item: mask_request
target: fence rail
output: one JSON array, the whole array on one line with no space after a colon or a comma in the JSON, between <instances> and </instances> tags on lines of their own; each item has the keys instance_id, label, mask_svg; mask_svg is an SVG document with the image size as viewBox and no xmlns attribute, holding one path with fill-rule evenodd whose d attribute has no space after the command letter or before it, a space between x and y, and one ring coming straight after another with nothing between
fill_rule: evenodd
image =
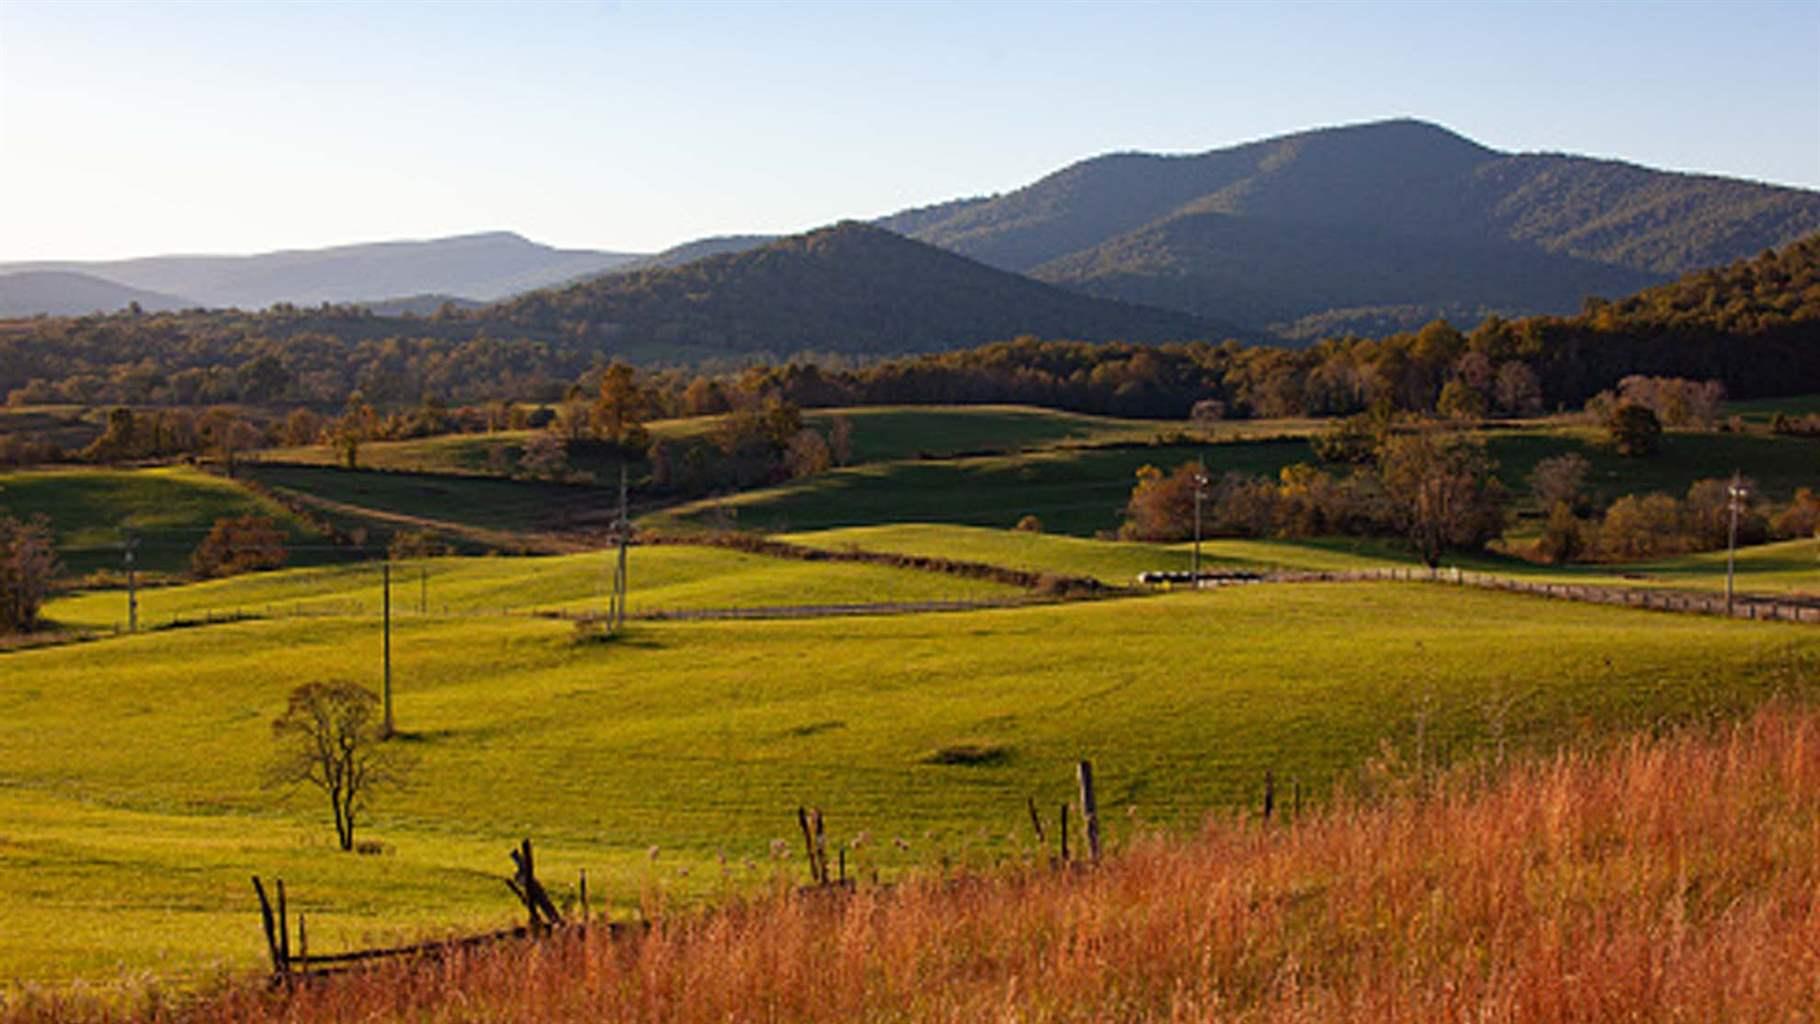
<instances>
[{"instance_id":1,"label":"fence rail","mask_svg":"<svg viewBox=\"0 0 1820 1024\"><path fill-rule=\"evenodd\" d=\"M1203 575L1199 586L1224 586L1254 583L1358 582L1370 581L1426 582L1530 594L1564 600L1614 605L1658 611L1713 615L1760 621L1779 621L1820 624L1820 603L1762 596L1737 594L1728 605L1725 595L1694 591L1525 580L1517 578L1454 568L1391 567L1387 568L1335 571L1285 570L1261 574L1244 573L1221 576Z\"/></svg>"}]
</instances>

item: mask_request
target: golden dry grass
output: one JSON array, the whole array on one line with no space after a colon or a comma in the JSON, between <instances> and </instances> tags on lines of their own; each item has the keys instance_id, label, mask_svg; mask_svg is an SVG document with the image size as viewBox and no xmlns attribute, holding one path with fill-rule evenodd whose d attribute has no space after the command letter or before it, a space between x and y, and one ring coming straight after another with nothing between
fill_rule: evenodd
<instances>
[{"instance_id":1,"label":"golden dry grass","mask_svg":"<svg viewBox=\"0 0 1820 1024\"><path fill-rule=\"evenodd\" d=\"M927 877L892 888L863 887L846 900L790 894L665 920L642 938L609 940L600 932L454 958L434 967L377 970L281 996L252 983L235 984L184 1006L161 1006L153 996L110 1014L71 996L18 1001L0 1018L234 1021L664 1021L1374 1021L1807 1021L1820 1009L1820 711L1776 704L1719 731L1635 738L1600 752L1576 751L1433 781L1382 775L1386 788L1373 800L1349 799L1290 825L1218 818L1190 839L1146 835L1090 871L1060 872L1029 862L983 876Z\"/></svg>"}]
</instances>

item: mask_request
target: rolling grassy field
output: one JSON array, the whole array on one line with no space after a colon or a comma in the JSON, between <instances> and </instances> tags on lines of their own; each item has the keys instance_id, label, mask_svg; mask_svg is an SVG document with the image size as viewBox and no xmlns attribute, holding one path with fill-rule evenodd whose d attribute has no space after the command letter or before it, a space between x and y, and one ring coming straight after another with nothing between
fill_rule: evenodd
<instances>
[{"instance_id":1,"label":"rolling grassy field","mask_svg":"<svg viewBox=\"0 0 1820 1024\"><path fill-rule=\"evenodd\" d=\"M253 514L274 518L285 531L293 562L302 564L337 560L344 555L324 548L324 539L285 510L229 481L185 466L150 469L53 469L0 473L0 509L17 516L45 515L51 522L65 570L76 574L121 568L123 531L130 529L141 538L137 564L148 571L175 573L187 570L190 556L217 518Z\"/></svg>"},{"instance_id":2,"label":"rolling grassy field","mask_svg":"<svg viewBox=\"0 0 1820 1024\"><path fill-rule=\"evenodd\" d=\"M729 1021L855 1022L1076 1021L1422 1024L1438 1021L1801 1021L1820 1000L1814 893L1820 886L1820 760L1810 755L1820 732L1820 710L1777 703L1728 728L1636 736L1603 750L1574 749L1434 778L1388 777L1382 801L1279 816L1266 827L1253 818L1212 818L1193 836L1145 836L1086 871L1049 871L1034 857L966 876L963 885L930 871L888 889L862 884L845 900L767 894L725 912L673 916L634 944L596 929L526 945L500 945L450 963L398 963L273 997L263 978L243 978L184 1006L186 1024L421 1022L720 1024ZM109 1015L106 1003L81 993L0 1004L0 1021L157 1022L159 999L141 994L134 1013Z\"/></svg>"},{"instance_id":3,"label":"rolling grassy field","mask_svg":"<svg viewBox=\"0 0 1820 1024\"><path fill-rule=\"evenodd\" d=\"M809 410L802 415L805 426L826 432L832 419L845 416L852 425L853 461L867 462L984 452L1007 452L1075 443L1143 442L1184 425L1179 421L1134 420L1092 416L1034 407L989 405L981 406L892 406ZM360 464L366 468L433 473L468 473L492 475L516 461L530 430L371 442L360 447ZM646 426L654 438L670 441L699 440L712 432L720 416L652 421ZM331 466L337 463L332 448L322 445L268 450L260 456L273 461ZM1273 430L1286 429L1285 422L1271 424ZM581 464L583 470L606 468Z\"/></svg>"},{"instance_id":4,"label":"rolling grassy field","mask_svg":"<svg viewBox=\"0 0 1820 1024\"><path fill-rule=\"evenodd\" d=\"M1799 416L1820 413L1820 393L1798 396L1730 402L1725 403L1724 415L1739 415L1749 423L1767 423L1777 413Z\"/></svg>"},{"instance_id":5,"label":"rolling grassy field","mask_svg":"<svg viewBox=\"0 0 1820 1024\"><path fill-rule=\"evenodd\" d=\"M917 460L873 463L728 497L684 504L648 517L650 524L674 528L720 521L729 515L740 528L798 532L910 522L1009 528L1024 514L1038 515L1048 532L1084 536L1117 528L1138 468L1147 464L1169 469L1198 457L1215 476L1229 472L1274 476L1286 465L1316 461L1304 439L1278 436L1265 439L1234 439L1199 445L1167 445L1122 449L1054 450L933 462ZM1648 459L1623 459L1612 453L1591 428L1550 425L1532 428L1499 428L1483 434L1519 512L1534 512L1526 480L1540 459L1576 451L1592 464L1587 486L1603 501L1625 494L1663 491L1679 496L1697 479L1728 476L1738 468L1756 480L1760 494L1786 502L1797 487L1820 484L1820 440L1753 435L1674 433L1664 438L1662 455Z\"/></svg>"},{"instance_id":6,"label":"rolling grassy field","mask_svg":"<svg viewBox=\"0 0 1820 1024\"><path fill-rule=\"evenodd\" d=\"M982 600L1015 596L1021 589L986 581L876 565L797 562L707 547L641 546L633 549L628 560L631 614L714 608ZM595 611L605 608L615 558L609 551L556 556L419 559L394 564L393 607L395 616ZM378 615L383 601L381 564L362 563L251 574L203 583L142 590L139 597L141 622L154 627L173 618L194 619L206 616L313 614ZM124 616L124 593L112 590L60 596L47 604L44 615L60 625L111 630Z\"/></svg>"},{"instance_id":7,"label":"rolling grassy field","mask_svg":"<svg viewBox=\"0 0 1820 1024\"><path fill-rule=\"evenodd\" d=\"M943 523L1006 528L1028 513L1040 517L1047 532L1084 536L1116 528L1140 467L1149 464L1167 468L1200 457L1217 473L1232 470L1273 475L1286 465L1311 459L1305 440L1196 445L1177 445L1124 449L1052 450L1024 454L939 461L896 461L842 469L774 487L679 506L646 518L651 525L675 528L706 524L729 512L739 528L799 532L894 523Z\"/></svg>"},{"instance_id":8,"label":"rolling grassy field","mask_svg":"<svg viewBox=\"0 0 1820 1024\"><path fill-rule=\"evenodd\" d=\"M782 539L812 547L960 558L1032 571L1092 576L1110 584L1129 585L1140 571L1189 569L1192 545L1089 540L1084 538L936 524L909 524L844 529L783 535ZM1304 540L1260 540L1208 538L1201 543L1203 571L1339 571L1419 564L1408 552L1387 541L1339 538ZM1540 565L1515 558L1486 555L1447 557L1444 564L1521 579L1620 586L1699 590L1724 590L1727 554L1721 551L1622 565ZM1744 593L1820 595L1820 540L1807 539L1744 547L1737 554L1735 585Z\"/></svg>"},{"instance_id":9,"label":"rolling grassy field","mask_svg":"<svg viewBox=\"0 0 1820 1024\"><path fill-rule=\"evenodd\" d=\"M1163 570L1188 571L1192 564L1192 543L1163 544L1096 540L1069 536L940 524L908 524L841 529L784 535L779 539L828 550L855 550L952 558L1037 572L1089 576L1114 585L1131 585L1140 572ZM1201 544L1202 571L1259 571L1273 569L1337 570L1412 564L1413 560L1380 542L1331 539L1304 541L1265 541L1209 538Z\"/></svg>"},{"instance_id":10,"label":"rolling grassy field","mask_svg":"<svg viewBox=\"0 0 1820 1024\"><path fill-rule=\"evenodd\" d=\"M1094 758L1115 844L1143 822L1185 826L1209 807L1253 800L1266 768L1318 797L1391 743L1407 762L1441 762L1501 743L1533 744L1744 707L1789 677L1794 660L1820 658L1820 635L1810 628L1643 613L1412 584L1285 586L1003 610L861 619L636 624L622 640L584 642L564 623L514 617L401 618L393 640L401 745L417 762L414 786L379 800L369 832L389 852L369 857L333 854L318 799L261 788L270 724L291 686L332 675L377 682L378 641L371 616L234 623L6 654L0 693L0 920L0 977L49 979L149 969L193 979L221 964L252 968L261 948L245 876L283 874L320 950L433 929L507 921L505 847L525 834L538 839L545 876L560 884L586 865L595 894L624 911L644 890L691 902L763 885L773 871L802 872L790 830L798 803L820 804L858 872L987 860L1026 843L1025 796L1050 809L1070 795L1073 759Z\"/></svg>"},{"instance_id":11,"label":"rolling grassy field","mask_svg":"<svg viewBox=\"0 0 1820 1024\"><path fill-rule=\"evenodd\" d=\"M406 517L425 517L489 531L533 532L606 523L617 506L617 492L605 488L470 476L361 471L352 472L330 467L259 464L246 467L246 475L262 484L365 510Z\"/></svg>"}]
</instances>

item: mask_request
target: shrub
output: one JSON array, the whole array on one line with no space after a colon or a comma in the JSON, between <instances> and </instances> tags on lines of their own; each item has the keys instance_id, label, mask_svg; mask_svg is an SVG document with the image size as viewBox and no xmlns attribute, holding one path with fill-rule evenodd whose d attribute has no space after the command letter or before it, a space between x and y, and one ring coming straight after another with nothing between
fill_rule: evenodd
<instances>
[{"instance_id":1,"label":"shrub","mask_svg":"<svg viewBox=\"0 0 1820 1024\"><path fill-rule=\"evenodd\" d=\"M1628 457L1646 457L1656 454L1659 449L1662 427L1656 414L1646 406L1632 403L1618 405L1605 424L1617 454Z\"/></svg>"},{"instance_id":2,"label":"shrub","mask_svg":"<svg viewBox=\"0 0 1820 1024\"><path fill-rule=\"evenodd\" d=\"M206 578L281 567L285 563L287 554L282 533L270 518L254 515L218 519L192 556L191 565L195 575Z\"/></svg>"},{"instance_id":3,"label":"shrub","mask_svg":"<svg viewBox=\"0 0 1820 1024\"><path fill-rule=\"evenodd\" d=\"M1026 514L1019 519L1013 528L1018 531L1034 533L1040 533L1044 532L1043 522L1035 514Z\"/></svg>"}]
</instances>

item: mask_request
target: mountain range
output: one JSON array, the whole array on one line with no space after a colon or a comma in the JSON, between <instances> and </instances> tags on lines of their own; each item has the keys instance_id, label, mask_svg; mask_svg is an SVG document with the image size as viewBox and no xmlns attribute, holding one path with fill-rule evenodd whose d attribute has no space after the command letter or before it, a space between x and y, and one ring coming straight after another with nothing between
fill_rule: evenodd
<instances>
[{"instance_id":1,"label":"mountain range","mask_svg":"<svg viewBox=\"0 0 1820 1024\"><path fill-rule=\"evenodd\" d=\"M552 248L508 232L490 232L441 239L366 243L311 250L291 250L246 256L163 256L113 261L0 263L0 315L27 315L38 312L83 312L116 309L137 298L128 291L155 293L155 306L140 301L145 308L234 307L254 310L284 302L296 305L377 301L432 294L481 303L598 274L636 258L633 254ZM32 308L26 289L44 279L20 275L77 274L124 289L117 299L91 287L96 297L113 303L66 309Z\"/></svg>"},{"instance_id":2,"label":"mountain range","mask_svg":"<svg viewBox=\"0 0 1820 1024\"><path fill-rule=\"evenodd\" d=\"M0 314L30 313L34 287L43 312L70 312L139 302L142 308L364 302L380 313L413 313L506 300L496 313L470 314L522 324L557 317L595 337L670 338L701 331L700 345L723 350L750 343L789 352L830 339L866 352L958 343L986 332L1139 337L1190 329L1293 341L1346 332L1384 334L1443 316L1468 325L1489 314L1568 313L1592 295L1616 296L1784 244L1820 230L1820 193L1574 156L1500 153L1431 123L1400 120L1316 130L1189 155L1112 154L1081 161L1007 194L942 202L880 218L873 226L1023 278L980 277L847 225L786 240L756 235L709 238L653 255L554 249L507 232L240 257L162 257L106 263L0 264ZM1000 296L1027 322L992 314L987 296ZM1104 319L1115 312L1130 319L1126 331ZM108 294L106 283L148 294ZM868 323L872 313L900 318L896 323ZM820 258L833 245L849 262Z\"/></svg>"},{"instance_id":3,"label":"mountain range","mask_svg":"<svg viewBox=\"0 0 1820 1024\"><path fill-rule=\"evenodd\" d=\"M1349 318L1381 324L1386 314L1412 327L1441 312L1562 313L1576 310L1587 295L1616 295L1785 244L1820 229L1820 193L1565 155L1501 153L1429 123L1399 120L1305 132L1193 155L1114 154L1079 162L1012 193L901 213L880 221L883 226L993 265L1087 293L1224 317L1295 338L1304 317L1341 329Z\"/></svg>"}]
</instances>

